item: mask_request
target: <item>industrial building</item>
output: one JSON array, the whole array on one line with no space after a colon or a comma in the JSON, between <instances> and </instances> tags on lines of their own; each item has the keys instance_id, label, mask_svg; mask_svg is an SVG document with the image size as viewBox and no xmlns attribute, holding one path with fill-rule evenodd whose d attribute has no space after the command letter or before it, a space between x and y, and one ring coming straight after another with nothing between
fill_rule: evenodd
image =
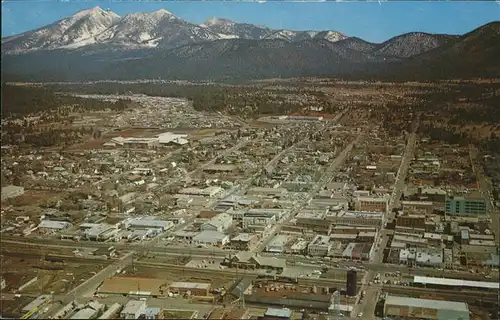
<instances>
[{"instance_id":1,"label":"industrial building","mask_svg":"<svg viewBox=\"0 0 500 320\"><path fill-rule=\"evenodd\" d=\"M469 313L468 304L461 302L457 302L437 300L423 299L395 296L388 295L385 302L384 309L384 315L391 317L401 317L405 319L417 319L440 320L448 320L452 319L457 320L469 320Z\"/></svg>"},{"instance_id":2,"label":"industrial building","mask_svg":"<svg viewBox=\"0 0 500 320\"><path fill-rule=\"evenodd\" d=\"M207 222L201 225L200 229L203 231L212 231L225 232L232 224L233 223L231 215L226 213L221 213L211 219Z\"/></svg>"},{"instance_id":3,"label":"industrial building","mask_svg":"<svg viewBox=\"0 0 500 320\"><path fill-rule=\"evenodd\" d=\"M211 285L210 283L202 283L182 282L174 282L170 284L168 289L170 292L182 295L187 294L195 296L208 296L210 291Z\"/></svg>"},{"instance_id":4,"label":"industrial building","mask_svg":"<svg viewBox=\"0 0 500 320\"><path fill-rule=\"evenodd\" d=\"M332 245L330 242L330 237L321 235L316 235L314 239L309 243L307 250L309 255L314 256L327 256L329 253Z\"/></svg>"},{"instance_id":5,"label":"industrial building","mask_svg":"<svg viewBox=\"0 0 500 320\"><path fill-rule=\"evenodd\" d=\"M69 222L65 221L56 221L46 220L42 220L38 226L38 229L41 231L60 230L66 229L71 227L73 225Z\"/></svg>"},{"instance_id":6,"label":"industrial building","mask_svg":"<svg viewBox=\"0 0 500 320\"><path fill-rule=\"evenodd\" d=\"M285 250L285 246L291 238L288 235L280 234L276 236L275 236L270 243L266 246L265 250L268 252L279 253L283 253Z\"/></svg>"},{"instance_id":7,"label":"industrial building","mask_svg":"<svg viewBox=\"0 0 500 320\"><path fill-rule=\"evenodd\" d=\"M7 200L8 199L15 198L24 194L24 187L11 185L7 185L9 186L2 187L1 192L1 201Z\"/></svg>"},{"instance_id":8,"label":"industrial building","mask_svg":"<svg viewBox=\"0 0 500 320\"><path fill-rule=\"evenodd\" d=\"M250 251L257 245L259 241L259 237L257 234L241 233L235 237L230 240L230 248L234 250L243 251Z\"/></svg>"},{"instance_id":9,"label":"industrial building","mask_svg":"<svg viewBox=\"0 0 500 320\"><path fill-rule=\"evenodd\" d=\"M221 232L217 231L209 230L205 230L193 237L192 241L193 245L199 246L200 245L223 246L229 243L229 236Z\"/></svg>"},{"instance_id":10,"label":"industrial building","mask_svg":"<svg viewBox=\"0 0 500 320\"><path fill-rule=\"evenodd\" d=\"M158 229L162 232L169 230L174 227L174 223L171 221L156 220L151 218L135 218L126 222L126 224L127 228L140 229Z\"/></svg>"},{"instance_id":11,"label":"industrial building","mask_svg":"<svg viewBox=\"0 0 500 320\"><path fill-rule=\"evenodd\" d=\"M145 301L133 300L129 300L126 304L120 314L121 318L126 320L131 319L138 319L139 317L143 312L146 308L147 306Z\"/></svg>"}]
</instances>

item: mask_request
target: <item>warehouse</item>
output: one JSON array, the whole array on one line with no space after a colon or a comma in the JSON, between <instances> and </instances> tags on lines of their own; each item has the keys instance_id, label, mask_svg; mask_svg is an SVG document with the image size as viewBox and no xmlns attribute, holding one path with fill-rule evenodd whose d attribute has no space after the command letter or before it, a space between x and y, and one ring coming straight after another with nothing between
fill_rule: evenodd
<instances>
[{"instance_id":1,"label":"warehouse","mask_svg":"<svg viewBox=\"0 0 500 320\"><path fill-rule=\"evenodd\" d=\"M193 237L192 241L194 245L202 245L223 246L230 242L229 241L229 236L222 233L218 231L209 230L205 230Z\"/></svg>"},{"instance_id":2,"label":"warehouse","mask_svg":"<svg viewBox=\"0 0 500 320\"><path fill-rule=\"evenodd\" d=\"M60 230L69 228L73 225L72 224L66 221L58 221L44 220L38 225L38 229L42 231L49 230Z\"/></svg>"},{"instance_id":3,"label":"warehouse","mask_svg":"<svg viewBox=\"0 0 500 320\"><path fill-rule=\"evenodd\" d=\"M188 293L188 291L190 295L197 296L208 296L211 286L211 284L207 283L202 283L180 282L173 282L169 287L170 292L183 295Z\"/></svg>"},{"instance_id":4,"label":"warehouse","mask_svg":"<svg viewBox=\"0 0 500 320\"><path fill-rule=\"evenodd\" d=\"M286 244L289 242L290 238L288 235L280 234L276 236L275 236L270 243L266 246L266 250L267 252L280 253L284 252Z\"/></svg>"},{"instance_id":5,"label":"warehouse","mask_svg":"<svg viewBox=\"0 0 500 320\"><path fill-rule=\"evenodd\" d=\"M200 229L203 231L209 231L207 230L213 231L224 232L231 226L233 222L232 220L232 216L226 213L221 213L211 219L207 222L201 225Z\"/></svg>"},{"instance_id":6,"label":"warehouse","mask_svg":"<svg viewBox=\"0 0 500 320\"><path fill-rule=\"evenodd\" d=\"M150 218L136 218L130 220L126 223L128 226L128 228L137 229L158 229L162 232L163 232L170 229L174 227L174 226L173 222L169 221L157 220Z\"/></svg>"},{"instance_id":7,"label":"warehouse","mask_svg":"<svg viewBox=\"0 0 500 320\"><path fill-rule=\"evenodd\" d=\"M152 278L130 277L112 277L104 280L101 286L98 290L99 293L104 294L116 294L136 296L149 296L156 297L164 295L164 288L166 284L164 280Z\"/></svg>"},{"instance_id":8,"label":"warehouse","mask_svg":"<svg viewBox=\"0 0 500 320\"><path fill-rule=\"evenodd\" d=\"M391 317L402 317L406 319L411 319L448 320L452 319L461 320L469 320L469 313L468 304L461 302L457 302L437 300L423 299L395 296L388 295L385 302L384 309L384 315Z\"/></svg>"},{"instance_id":9,"label":"warehouse","mask_svg":"<svg viewBox=\"0 0 500 320\"><path fill-rule=\"evenodd\" d=\"M448 287L457 288L470 288L481 289L500 290L500 283L496 282L475 281L458 279L442 278L429 277L421 276L414 276L413 282L422 286L438 288L450 288Z\"/></svg>"}]
</instances>

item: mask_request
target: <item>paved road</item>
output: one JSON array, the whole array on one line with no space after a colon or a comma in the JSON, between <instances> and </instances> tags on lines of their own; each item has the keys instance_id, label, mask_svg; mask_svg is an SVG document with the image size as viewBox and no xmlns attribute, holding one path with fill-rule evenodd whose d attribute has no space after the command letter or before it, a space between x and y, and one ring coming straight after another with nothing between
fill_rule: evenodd
<instances>
[{"instance_id":1,"label":"paved road","mask_svg":"<svg viewBox=\"0 0 500 320\"><path fill-rule=\"evenodd\" d=\"M401 196L404 189L406 175L410 162L413 157L416 141L416 135L413 131L408 137L408 139L404 154L397 174L392 194L389 201L388 212L384 214L383 223L381 230L378 234L378 237L375 241L378 250L374 251L369 262L377 264L382 263L384 249L386 248L388 240L384 229L387 222L394 218L394 214L391 209L398 207ZM360 295L358 294L355 305L351 314L351 318L357 317L358 315L362 314L362 319L374 319L374 304L368 301L376 300L380 290L378 290L368 287L368 283L373 282L376 272L371 269L366 272L362 282L361 291L366 291L366 295L360 303ZM413 127L415 131L418 125Z\"/></svg>"},{"instance_id":2,"label":"paved road","mask_svg":"<svg viewBox=\"0 0 500 320\"><path fill-rule=\"evenodd\" d=\"M343 164L349 153L352 149L354 145L359 144L363 140L365 136L364 134L359 134L357 138L345 147L329 166L315 185L308 193L307 197L294 205L287 215L278 223L274 226L262 240L251 252L259 253L262 252L267 245L275 236L281 232L282 227L295 217L296 214L313 199L314 195L329 182L334 172L339 166Z\"/></svg>"}]
</instances>

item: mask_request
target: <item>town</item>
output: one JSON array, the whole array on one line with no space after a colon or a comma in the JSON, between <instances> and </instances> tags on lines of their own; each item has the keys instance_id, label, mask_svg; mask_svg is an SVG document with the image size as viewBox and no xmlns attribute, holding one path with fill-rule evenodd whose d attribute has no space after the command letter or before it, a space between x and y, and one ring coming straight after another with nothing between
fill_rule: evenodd
<instances>
[{"instance_id":1,"label":"town","mask_svg":"<svg viewBox=\"0 0 500 320\"><path fill-rule=\"evenodd\" d=\"M65 111L72 128L100 127L89 139L63 147L25 148L2 143L1 317L68 319L366 319L497 319L499 286L498 205L490 177L494 162L473 145L438 142L418 130L425 120L411 116L407 128L395 134L378 122L362 116L357 108L340 107L331 113L264 115L257 119L245 119L228 113L197 111L187 99L131 94L125 95L79 94L75 97L105 101L127 101L134 105L121 110ZM37 114L23 119L39 127L52 126L44 122L51 117ZM14 125L19 119L2 119L2 126ZM14 138L21 143L26 138L17 134Z\"/></svg>"}]
</instances>

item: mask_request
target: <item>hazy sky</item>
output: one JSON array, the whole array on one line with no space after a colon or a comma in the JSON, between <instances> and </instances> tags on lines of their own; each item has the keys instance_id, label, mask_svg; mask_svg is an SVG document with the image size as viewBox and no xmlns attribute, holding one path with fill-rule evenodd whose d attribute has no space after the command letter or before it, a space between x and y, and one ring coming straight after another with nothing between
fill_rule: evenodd
<instances>
[{"instance_id":1,"label":"hazy sky","mask_svg":"<svg viewBox=\"0 0 500 320\"><path fill-rule=\"evenodd\" d=\"M163 8L190 22L201 23L208 18L213 17L229 18L236 21L265 25L274 28L282 28L298 30L334 30L342 32L349 36L356 36L369 41L381 42L401 33L416 31L436 33L463 34L491 21L500 20L500 2L488 1L472 1L466 2L444 1L352 2L298 2L270 1L263 3L252 2L172 1L156 1L152 2L134 1L83 1L63 0L59 1L13 0L2 0L2 36L17 34L43 26L73 14L77 11L98 5L104 9L109 9L120 15L140 11L153 11Z\"/></svg>"}]
</instances>

